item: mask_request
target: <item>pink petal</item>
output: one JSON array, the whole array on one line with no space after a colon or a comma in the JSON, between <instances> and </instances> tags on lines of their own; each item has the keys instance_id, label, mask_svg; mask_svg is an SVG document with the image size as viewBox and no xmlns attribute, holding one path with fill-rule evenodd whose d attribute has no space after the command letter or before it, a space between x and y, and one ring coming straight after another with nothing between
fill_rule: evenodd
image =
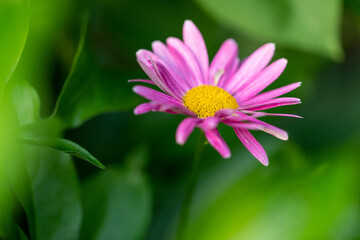
<instances>
[{"instance_id":1,"label":"pink petal","mask_svg":"<svg viewBox=\"0 0 360 240\"><path fill-rule=\"evenodd\" d=\"M213 146L220 154L223 158L229 158L231 157L231 153L228 146L219 133L217 129L213 129L213 130L204 131L206 137L211 146Z\"/></svg>"},{"instance_id":2,"label":"pink petal","mask_svg":"<svg viewBox=\"0 0 360 240\"><path fill-rule=\"evenodd\" d=\"M136 55L138 60L139 65L140 65L143 70L158 87L165 92L169 94L171 93L169 91L165 84L158 76L153 68L151 61L156 60L160 61L160 59L150 51L141 49L142 50L137 51Z\"/></svg>"},{"instance_id":3,"label":"pink petal","mask_svg":"<svg viewBox=\"0 0 360 240\"><path fill-rule=\"evenodd\" d=\"M198 125L199 127L205 131L212 130L216 128L217 128L218 125L221 121L221 119L214 117L209 117L207 118L202 120Z\"/></svg>"},{"instance_id":4,"label":"pink petal","mask_svg":"<svg viewBox=\"0 0 360 240\"><path fill-rule=\"evenodd\" d=\"M274 54L275 48L275 44L271 43L268 43L259 48L246 59L241 65L239 69L225 87L226 90L230 91L231 94L238 89L249 80L253 76L262 70L269 63L272 58Z\"/></svg>"},{"instance_id":5,"label":"pink petal","mask_svg":"<svg viewBox=\"0 0 360 240\"><path fill-rule=\"evenodd\" d=\"M209 83L210 85L214 85L214 78L217 72L220 71L225 71L225 74L229 72L233 66L233 64L238 55L238 47L236 42L232 39L227 39L222 45L212 61L210 66L209 79Z\"/></svg>"},{"instance_id":6,"label":"pink petal","mask_svg":"<svg viewBox=\"0 0 360 240\"><path fill-rule=\"evenodd\" d=\"M253 136L248 130L244 129L238 129L234 128L235 132L239 139L243 144L254 156L256 158L265 166L268 166L269 163L267 155L265 151L261 145Z\"/></svg>"},{"instance_id":7,"label":"pink petal","mask_svg":"<svg viewBox=\"0 0 360 240\"><path fill-rule=\"evenodd\" d=\"M221 121L225 124L234 128L242 129L255 130L260 130L260 129L262 126L258 124L252 123L241 122L237 122L229 121L225 119L225 120Z\"/></svg>"},{"instance_id":8,"label":"pink petal","mask_svg":"<svg viewBox=\"0 0 360 240\"><path fill-rule=\"evenodd\" d=\"M169 104L173 104L177 106L185 108L180 101L170 96L150 88L143 86L138 85L134 87L133 86L133 91L139 95L144 97L148 99L157 103L163 104L165 105Z\"/></svg>"},{"instance_id":9,"label":"pink petal","mask_svg":"<svg viewBox=\"0 0 360 240\"><path fill-rule=\"evenodd\" d=\"M290 114L284 114L274 113L258 112L243 110L242 112L246 114L253 114L252 117L259 117L255 115L261 114L259 115L263 116L279 116L288 117L299 118L303 118L302 116Z\"/></svg>"},{"instance_id":10,"label":"pink petal","mask_svg":"<svg viewBox=\"0 0 360 240\"><path fill-rule=\"evenodd\" d=\"M220 81L218 85L219 87L224 88L228 82L232 79L233 75L235 74L239 67L240 63L240 61L238 57L233 61L233 63L229 71L224 73L224 76Z\"/></svg>"},{"instance_id":11,"label":"pink petal","mask_svg":"<svg viewBox=\"0 0 360 240\"><path fill-rule=\"evenodd\" d=\"M280 59L270 64L267 68L262 71L253 79L246 84L239 90L235 93L234 97L241 102L246 100L254 96L260 92L268 86L279 77L284 70L287 64L287 60L285 59Z\"/></svg>"},{"instance_id":12,"label":"pink petal","mask_svg":"<svg viewBox=\"0 0 360 240\"><path fill-rule=\"evenodd\" d=\"M259 130L263 131L280 139L285 141L288 140L288 136L287 132L281 129L269 124L254 118L252 119L249 120L249 121L257 124L260 126L259 129Z\"/></svg>"},{"instance_id":13,"label":"pink petal","mask_svg":"<svg viewBox=\"0 0 360 240\"><path fill-rule=\"evenodd\" d=\"M138 79L130 79L132 80L128 80L128 82L142 82L151 84L155 85L155 84L152 80Z\"/></svg>"},{"instance_id":14,"label":"pink petal","mask_svg":"<svg viewBox=\"0 0 360 240\"><path fill-rule=\"evenodd\" d=\"M157 107L150 103L145 103L138 105L134 110L134 114L137 115L144 114L153 110Z\"/></svg>"},{"instance_id":15,"label":"pink petal","mask_svg":"<svg viewBox=\"0 0 360 240\"><path fill-rule=\"evenodd\" d=\"M195 87L204 84L204 81L203 76L198 63L193 53L182 41L178 39L173 37L169 37L167 40L167 44L171 53L175 56L178 63L182 68L190 85L190 86Z\"/></svg>"},{"instance_id":16,"label":"pink petal","mask_svg":"<svg viewBox=\"0 0 360 240\"><path fill-rule=\"evenodd\" d=\"M190 134L191 134L199 120L196 118L191 117L184 119L178 126L176 133L176 142L180 145L184 145L187 140Z\"/></svg>"},{"instance_id":17,"label":"pink petal","mask_svg":"<svg viewBox=\"0 0 360 240\"><path fill-rule=\"evenodd\" d=\"M215 113L215 117L220 118L224 118L232 115L236 113L236 110L232 109L224 109L220 110Z\"/></svg>"},{"instance_id":18,"label":"pink petal","mask_svg":"<svg viewBox=\"0 0 360 240\"><path fill-rule=\"evenodd\" d=\"M137 60L139 64L144 71L150 78L153 82L161 88L161 86L158 82L160 81L157 76L153 69L152 69L151 65L149 61L150 59L149 55L151 52L144 50L140 49L142 50L137 51L136 56L137 56ZM157 58L156 55L155 58Z\"/></svg>"},{"instance_id":19,"label":"pink petal","mask_svg":"<svg viewBox=\"0 0 360 240\"><path fill-rule=\"evenodd\" d=\"M245 114L241 111L238 110L236 114L236 116L230 116L225 119L228 121L235 122L239 122L248 121L254 118L256 118L261 117L266 115L262 112L255 112L250 116L249 116Z\"/></svg>"},{"instance_id":20,"label":"pink petal","mask_svg":"<svg viewBox=\"0 0 360 240\"><path fill-rule=\"evenodd\" d=\"M166 63L168 67L165 66L176 80L177 82L183 89L188 90L192 87L188 84L186 80L186 76L183 73L181 66L178 65L177 61L173 55L171 54L166 45L159 41L154 41L152 44L152 48L155 54L160 58Z\"/></svg>"},{"instance_id":21,"label":"pink petal","mask_svg":"<svg viewBox=\"0 0 360 240\"><path fill-rule=\"evenodd\" d=\"M170 95L175 96L179 99L181 99L185 92L184 93L184 89L177 84L176 85L176 81L170 73L161 63L157 62L152 62L152 64L154 68L157 75L162 81L168 90L169 91L173 94Z\"/></svg>"},{"instance_id":22,"label":"pink petal","mask_svg":"<svg viewBox=\"0 0 360 240\"><path fill-rule=\"evenodd\" d=\"M259 103L248 105L242 106L238 109L241 109L251 111L256 111L268 109L277 107L282 106L289 105L293 105L301 103L301 101L299 98L287 97L280 97L282 98L278 98L266 100L262 102L257 102Z\"/></svg>"},{"instance_id":23,"label":"pink petal","mask_svg":"<svg viewBox=\"0 0 360 240\"><path fill-rule=\"evenodd\" d=\"M192 51L194 55L198 61L198 63L202 71L204 80L208 79L209 60L206 46L203 37L201 33L193 22L189 20L186 20L183 27L183 36L184 42Z\"/></svg>"},{"instance_id":24,"label":"pink petal","mask_svg":"<svg viewBox=\"0 0 360 240\"><path fill-rule=\"evenodd\" d=\"M172 96L176 98L181 99L181 96L177 95L177 93L173 91L175 85L178 90L180 88L179 84L172 77L171 81L170 79L165 79L161 78L154 68L154 64L153 66L154 61L160 63L164 65L161 60L161 59L151 52L147 50L140 50L136 53L138 60L139 64L144 71L157 86L162 90Z\"/></svg>"},{"instance_id":25,"label":"pink petal","mask_svg":"<svg viewBox=\"0 0 360 240\"><path fill-rule=\"evenodd\" d=\"M280 96L289 92L301 86L301 82L297 82L297 83L290 84L286 86L281 87L270 91L259 94L256 96L255 96L244 102L244 105L253 104L259 102L260 102L273 98Z\"/></svg>"},{"instance_id":26,"label":"pink petal","mask_svg":"<svg viewBox=\"0 0 360 240\"><path fill-rule=\"evenodd\" d=\"M169 111L174 114L179 114L192 116L196 116L195 114L183 106L180 106L176 104L164 104L160 106L158 111L163 112L169 112Z\"/></svg>"},{"instance_id":27,"label":"pink petal","mask_svg":"<svg viewBox=\"0 0 360 240\"><path fill-rule=\"evenodd\" d=\"M290 114L285 114L271 113L265 113L267 117L268 116L277 116L290 117L303 119L303 117L298 115Z\"/></svg>"}]
</instances>

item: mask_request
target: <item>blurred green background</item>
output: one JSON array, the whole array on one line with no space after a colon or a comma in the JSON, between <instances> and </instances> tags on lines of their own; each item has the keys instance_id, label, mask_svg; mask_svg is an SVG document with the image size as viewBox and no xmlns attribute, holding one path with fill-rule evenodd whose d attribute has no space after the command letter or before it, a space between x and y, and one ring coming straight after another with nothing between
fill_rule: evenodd
<instances>
[{"instance_id":1,"label":"blurred green background","mask_svg":"<svg viewBox=\"0 0 360 240\"><path fill-rule=\"evenodd\" d=\"M134 116L133 108L146 100L133 93L128 79L147 78L136 62L135 53L140 48L150 49L152 40L164 40L170 36L181 37L183 21L187 19L193 20L204 36L210 57L214 55L223 41L230 37L238 41L241 60L264 43L275 42L277 47L274 59L286 58L290 61L284 73L270 88L275 88L300 80L303 86L288 95L302 98L302 105L283 107L275 111L302 115L304 119L289 119L268 116L265 120L289 132L289 140L284 142L262 133L254 133L269 154L270 166L265 168L246 150L229 127L219 127L232 152L232 159L224 160L208 145L204 152L200 179L190 211L190 218L185 238L190 240L249 239L261 240L324 239L360 239L360 19L360 0L165 0L159 1L87 0L0 0L0 239L36 239L43 240L62 239L132 239L165 240L174 238L183 194L191 171L193 154L200 131L196 130L184 146L175 144L175 129L184 116L156 113ZM82 159L98 165L92 154L106 166L106 171L95 167ZM58 138L72 140L66 142ZM27 142L22 139L34 139Z\"/></svg>"}]
</instances>

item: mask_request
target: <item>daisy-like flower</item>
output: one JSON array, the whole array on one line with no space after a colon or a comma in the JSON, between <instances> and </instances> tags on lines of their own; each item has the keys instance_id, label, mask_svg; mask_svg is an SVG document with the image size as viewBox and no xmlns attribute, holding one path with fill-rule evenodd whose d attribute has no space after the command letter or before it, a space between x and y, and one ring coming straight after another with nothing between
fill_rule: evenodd
<instances>
[{"instance_id":1,"label":"daisy-like flower","mask_svg":"<svg viewBox=\"0 0 360 240\"><path fill-rule=\"evenodd\" d=\"M205 43L201 33L192 21L186 20L183 26L183 41L173 37L169 37L165 44L159 41L152 42L153 52L141 49L136 54L139 64L151 80L135 79L129 82L143 82L156 85L164 92L157 91L148 87L139 85L134 87L132 91L151 101L137 106L134 111L136 115L154 111L165 112L173 114L181 114L189 116L180 123L176 132L176 142L181 145L185 143L195 127L202 129L208 141L220 154L224 159L232 156L228 146L221 136L217 128L218 124L223 123L233 128L236 134L245 147L264 165L268 166L268 158L264 149L248 130L260 130L270 134L282 140L288 140L288 133L257 118L270 115L293 117L300 117L295 115L267 113L260 111L280 106L299 104L301 99L290 97L278 97L299 87L301 83L295 83L273 90L260 93L281 75L287 64L287 60L282 58L268 65L273 56L276 46L272 43L265 44L241 62L238 57L238 48L236 43L233 39L229 39L224 42L210 64Z\"/></svg>"}]
</instances>

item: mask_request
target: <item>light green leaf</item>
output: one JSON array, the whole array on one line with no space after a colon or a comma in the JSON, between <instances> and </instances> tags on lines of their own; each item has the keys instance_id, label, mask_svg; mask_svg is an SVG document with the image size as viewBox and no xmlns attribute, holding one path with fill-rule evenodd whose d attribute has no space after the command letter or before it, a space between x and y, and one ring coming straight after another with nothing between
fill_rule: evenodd
<instances>
[{"instance_id":1,"label":"light green leaf","mask_svg":"<svg viewBox=\"0 0 360 240\"><path fill-rule=\"evenodd\" d=\"M71 157L66 154L55 152L32 146L25 146L27 161L27 165L32 188L35 213L35 218L31 220L34 221L36 228L36 240L69 240L78 239L82 217L82 211L80 198L80 194L77 176Z\"/></svg>"},{"instance_id":2,"label":"light green leaf","mask_svg":"<svg viewBox=\"0 0 360 240\"><path fill-rule=\"evenodd\" d=\"M34 216L33 201L32 194L28 172L26 167L25 156L21 145L12 140L19 138L21 134L20 124L19 126L20 118L18 114L13 97L13 86L15 82L11 81L7 90L4 95L3 99L0 104L0 124L1 128L0 135L0 181L6 181L13 195L25 210L29 225L28 227L31 237L35 237L34 233L35 227L31 220ZM25 108L23 112L27 112ZM9 209L9 206L5 207Z\"/></svg>"},{"instance_id":3,"label":"light green leaf","mask_svg":"<svg viewBox=\"0 0 360 240\"><path fill-rule=\"evenodd\" d=\"M150 222L151 212L151 194L149 186L145 177L137 167L140 159L134 159L135 163L131 163L125 168L112 167L97 174L84 183L82 190L83 194L84 218L80 239L89 240L93 239L102 240L112 239L115 240L128 240L143 239ZM134 156L136 158L142 155Z\"/></svg>"},{"instance_id":4,"label":"light green leaf","mask_svg":"<svg viewBox=\"0 0 360 240\"><path fill-rule=\"evenodd\" d=\"M201 6L218 20L232 29L238 31L262 42L273 42L316 53L334 59L339 59L343 55L340 43L341 8L341 0L335 0L245 0L196 0Z\"/></svg>"},{"instance_id":5,"label":"light green leaf","mask_svg":"<svg viewBox=\"0 0 360 240\"><path fill-rule=\"evenodd\" d=\"M12 84L11 88L13 100L18 117L21 126L28 124L38 121L40 118L39 114L40 110L40 99L37 92L28 82L24 81L17 81L16 83Z\"/></svg>"},{"instance_id":6,"label":"light green leaf","mask_svg":"<svg viewBox=\"0 0 360 240\"><path fill-rule=\"evenodd\" d=\"M61 152L69 154L89 162L90 163L102 169L105 169L105 166L97 159L86 150L79 145L69 140L64 139L60 138L42 137L38 137L34 139L22 139L23 142L29 144L38 145L52 150Z\"/></svg>"},{"instance_id":7,"label":"light green leaf","mask_svg":"<svg viewBox=\"0 0 360 240\"><path fill-rule=\"evenodd\" d=\"M7 83L15 69L16 66L19 60L27 38L29 22L30 2L29 0L1 0L0 3L0 72L0 101L2 97L5 84Z\"/></svg>"},{"instance_id":8,"label":"light green leaf","mask_svg":"<svg viewBox=\"0 0 360 240\"><path fill-rule=\"evenodd\" d=\"M98 62L96 62L90 52L86 41L87 23L87 18L85 17L82 25L78 47L74 58L72 67L57 101L56 107L53 115L63 120L65 125L69 127L77 127L87 120L99 114L111 111L127 110L134 106L138 99L131 91L131 87L126 78L121 79L117 73L113 73L108 70L106 71L102 69Z\"/></svg>"}]
</instances>

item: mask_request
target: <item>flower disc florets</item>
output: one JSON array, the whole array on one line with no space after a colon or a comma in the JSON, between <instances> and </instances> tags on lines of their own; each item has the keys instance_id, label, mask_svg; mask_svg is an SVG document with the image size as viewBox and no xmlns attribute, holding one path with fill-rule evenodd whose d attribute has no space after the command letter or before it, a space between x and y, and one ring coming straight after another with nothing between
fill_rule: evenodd
<instances>
[{"instance_id":1,"label":"flower disc florets","mask_svg":"<svg viewBox=\"0 0 360 240\"><path fill-rule=\"evenodd\" d=\"M200 85L189 90L183 97L183 102L184 106L194 113L200 118L213 117L217 111L224 109L235 109L239 107L234 97L223 89L215 86L209 85Z\"/></svg>"}]
</instances>

